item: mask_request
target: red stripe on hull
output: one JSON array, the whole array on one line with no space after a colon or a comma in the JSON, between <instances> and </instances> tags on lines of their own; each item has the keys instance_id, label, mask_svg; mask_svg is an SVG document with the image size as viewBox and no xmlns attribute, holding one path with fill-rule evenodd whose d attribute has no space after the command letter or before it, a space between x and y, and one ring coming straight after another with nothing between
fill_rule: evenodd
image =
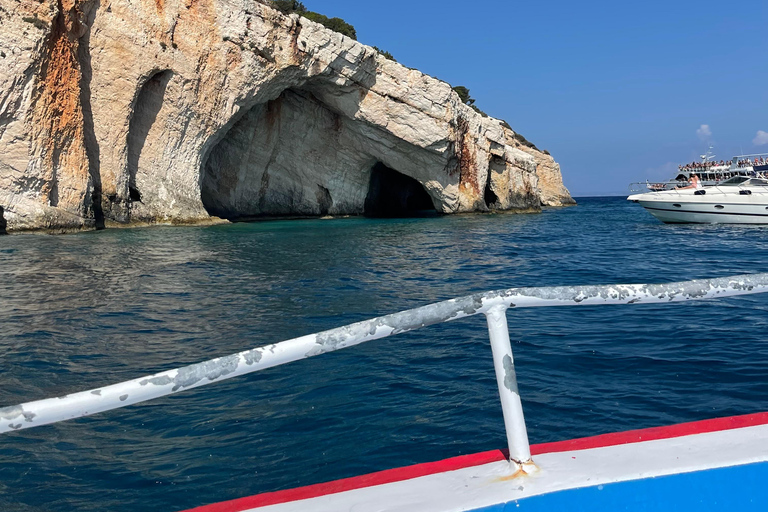
<instances>
[{"instance_id":1,"label":"red stripe on hull","mask_svg":"<svg viewBox=\"0 0 768 512\"><path fill-rule=\"evenodd\" d=\"M261 494L194 508L183 512L239 512L253 508L306 499L415 478L504 460L508 457L506 450L495 450L476 454L466 455L443 460L387 470L349 478L292 489ZM679 437L690 435L768 424L768 412L685 423L663 427L656 427L549 443L531 445L531 455L588 449Z\"/></svg>"}]
</instances>

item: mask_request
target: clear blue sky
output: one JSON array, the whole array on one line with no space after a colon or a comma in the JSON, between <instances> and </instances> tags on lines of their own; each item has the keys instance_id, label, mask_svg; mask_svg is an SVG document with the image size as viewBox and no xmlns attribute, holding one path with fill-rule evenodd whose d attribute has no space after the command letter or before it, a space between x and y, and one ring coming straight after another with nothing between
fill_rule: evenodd
<instances>
[{"instance_id":1,"label":"clear blue sky","mask_svg":"<svg viewBox=\"0 0 768 512\"><path fill-rule=\"evenodd\" d=\"M356 27L359 41L391 52L398 61L453 84L467 86L481 109L495 117L502 118L540 148L549 150L561 165L565 183L574 196L624 195L631 181L669 179L678 165L698 158L711 140L719 160L743 153L768 152L768 133L762 146L754 143L759 131L768 132L768 0L720 1L562 1L532 0L525 1L391 0L302 0L308 9L344 19Z\"/></svg>"}]
</instances>

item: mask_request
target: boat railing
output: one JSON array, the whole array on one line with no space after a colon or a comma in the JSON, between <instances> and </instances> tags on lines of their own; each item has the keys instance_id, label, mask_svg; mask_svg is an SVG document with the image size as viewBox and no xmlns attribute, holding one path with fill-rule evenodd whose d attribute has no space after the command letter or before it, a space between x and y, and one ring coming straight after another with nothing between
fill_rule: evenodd
<instances>
[{"instance_id":1,"label":"boat railing","mask_svg":"<svg viewBox=\"0 0 768 512\"><path fill-rule=\"evenodd\" d=\"M643 182L634 182L629 184L629 189L630 193L640 193L652 191L657 191L672 190L679 187L683 187L689 185L689 181L669 180L670 181L658 182L645 181Z\"/></svg>"},{"instance_id":2,"label":"boat railing","mask_svg":"<svg viewBox=\"0 0 768 512\"><path fill-rule=\"evenodd\" d=\"M665 192L665 195L680 195L678 196L690 195L691 188L687 186L687 182L682 182L682 186L678 187L660 188L652 188L652 183L639 182L630 184L630 193L634 194L650 192ZM768 193L768 190L764 190L757 186L753 185L743 185L727 186L723 187L717 184L713 185L704 185L703 190L714 192L726 193L741 188L745 188L749 189L751 194L756 194L760 195ZM669 184L674 182L665 182ZM660 185L666 184L662 182Z\"/></svg>"},{"instance_id":3,"label":"boat railing","mask_svg":"<svg viewBox=\"0 0 768 512\"><path fill-rule=\"evenodd\" d=\"M759 158L768 159L768 153L758 153L754 154L745 154L734 156L733 159L742 160L750 158L750 159Z\"/></svg>"},{"instance_id":4,"label":"boat railing","mask_svg":"<svg viewBox=\"0 0 768 512\"><path fill-rule=\"evenodd\" d=\"M694 167L684 166L679 168L679 172L707 173L711 173L726 172L732 167L730 163L722 165L698 166L692 166Z\"/></svg>"},{"instance_id":5,"label":"boat railing","mask_svg":"<svg viewBox=\"0 0 768 512\"><path fill-rule=\"evenodd\" d=\"M704 187L708 190L716 191L721 193L725 193L742 190L748 190L752 193L760 194L768 192L768 188L764 185L758 184L744 183L725 185L721 183L712 186ZM759 177L763 179L767 178Z\"/></svg>"},{"instance_id":6,"label":"boat railing","mask_svg":"<svg viewBox=\"0 0 768 512\"><path fill-rule=\"evenodd\" d=\"M768 292L768 273L658 284L647 284L518 288L486 292L448 300L315 333L115 384L61 396L0 408L0 434L91 415L123 407L272 367L429 326L481 314L486 317L511 462L526 468L532 463L526 427L518 389L506 315L508 309L535 307L665 303Z\"/></svg>"}]
</instances>

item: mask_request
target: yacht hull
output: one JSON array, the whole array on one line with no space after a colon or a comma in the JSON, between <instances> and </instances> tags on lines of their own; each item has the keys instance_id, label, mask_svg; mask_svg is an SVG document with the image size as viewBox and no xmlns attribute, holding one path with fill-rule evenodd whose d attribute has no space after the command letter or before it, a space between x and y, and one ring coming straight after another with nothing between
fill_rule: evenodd
<instances>
[{"instance_id":1,"label":"yacht hull","mask_svg":"<svg viewBox=\"0 0 768 512\"><path fill-rule=\"evenodd\" d=\"M768 224L768 205L762 204L695 203L691 203L667 201L637 200L638 203L659 220L665 223L705 223L710 224L719 223L742 224Z\"/></svg>"},{"instance_id":2,"label":"yacht hull","mask_svg":"<svg viewBox=\"0 0 768 512\"><path fill-rule=\"evenodd\" d=\"M639 204L660 221L667 223L704 223L713 224L718 223L741 224L768 224L768 180L743 177L737 177L716 186L695 189L691 188L651 192L631 195L626 199Z\"/></svg>"}]
</instances>

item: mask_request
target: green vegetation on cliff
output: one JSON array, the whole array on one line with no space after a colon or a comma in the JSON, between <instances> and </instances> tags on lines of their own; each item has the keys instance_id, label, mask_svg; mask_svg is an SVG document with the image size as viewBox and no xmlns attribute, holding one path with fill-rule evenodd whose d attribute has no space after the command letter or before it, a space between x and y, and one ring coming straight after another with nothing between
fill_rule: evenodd
<instances>
[{"instance_id":1,"label":"green vegetation on cliff","mask_svg":"<svg viewBox=\"0 0 768 512\"><path fill-rule=\"evenodd\" d=\"M374 49L384 57L390 60L397 62L393 55L389 52L381 49L376 46L372 46Z\"/></svg>"},{"instance_id":2,"label":"green vegetation on cliff","mask_svg":"<svg viewBox=\"0 0 768 512\"><path fill-rule=\"evenodd\" d=\"M469 89L464 86L456 86L451 88L456 92L462 102L463 103L469 106L478 113L484 117L488 117L488 115L484 112L474 105L475 101L469 94Z\"/></svg>"},{"instance_id":3,"label":"green vegetation on cliff","mask_svg":"<svg viewBox=\"0 0 768 512\"><path fill-rule=\"evenodd\" d=\"M458 95L462 103L469 105L473 105L475 101L469 94L469 89L463 86L456 86L452 88Z\"/></svg>"},{"instance_id":4,"label":"green vegetation on cliff","mask_svg":"<svg viewBox=\"0 0 768 512\"><path fill-rule=\"evenodd\" d=\"M357 39L356 30L352 25L337 17L329 18L325 15L307 10L303 3L295 0L272 0L270 3L272 7L286 14L296 13L306 18L321 24L330 29L340 33L355 40Z\"/></svg>"}]
</instances>

